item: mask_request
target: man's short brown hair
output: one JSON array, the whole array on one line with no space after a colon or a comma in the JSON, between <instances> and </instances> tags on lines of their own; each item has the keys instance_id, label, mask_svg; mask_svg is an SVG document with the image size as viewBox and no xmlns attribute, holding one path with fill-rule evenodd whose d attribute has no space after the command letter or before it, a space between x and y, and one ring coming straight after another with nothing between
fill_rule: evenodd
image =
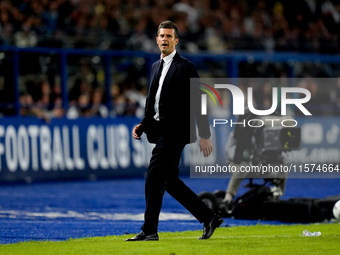
<instances>
[{"instance_id":1,"label":"man's short brown hair","mask_svg":"<svg viewBox=\"0 0 340 255\"><path fill-rule=\"evenodd\" d=\"M157 34L158 35L161 28L170 29L174 29L175 38L178 38L178 29L176 25L172 22L168 20L161 22L158 27Z\"/></svg>"}]
</instances>

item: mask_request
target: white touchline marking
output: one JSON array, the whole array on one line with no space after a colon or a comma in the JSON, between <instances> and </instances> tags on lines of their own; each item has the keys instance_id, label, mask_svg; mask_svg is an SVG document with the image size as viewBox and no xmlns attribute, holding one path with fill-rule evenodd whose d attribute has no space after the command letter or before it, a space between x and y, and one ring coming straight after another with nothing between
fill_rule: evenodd
<instances>
[{"instance_id":1,"label":"white touchline marking","mask_svg":"<svg viewBox=\"0 0 340 255\"><path fill-rule=\"evenodd\" d=\"M116 220L144 221L144 213L133 214L131 213L111 213L89 212L84 212L84 213L73 211L62 212L56 211L40 212L36 212L16 210L0 210L0 218L47 218L51 219L62 218L72 218L84 220L101 220L99 219L118 221ZM193 216L188 214L182 213L173 213L161 212L159 219L160 221L175 220L184 220L188 221L197 220Z\"/></svg>"}]
</instances>

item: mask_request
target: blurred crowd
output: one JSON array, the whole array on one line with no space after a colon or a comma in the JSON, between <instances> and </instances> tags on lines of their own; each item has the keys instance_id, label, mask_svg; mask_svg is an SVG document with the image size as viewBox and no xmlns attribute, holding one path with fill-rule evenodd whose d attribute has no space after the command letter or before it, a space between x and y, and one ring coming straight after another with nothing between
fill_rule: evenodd
<instances>
[{"instance_id":1,"label":"blurred crowd","mask_svg":"<svg viewBox=\"0 0 340 255\"><path fill-rule=\"evenodd\" d=\"M273 1L265 0L246 1L242 0L130 0L3 0L0 3L0 39L2 44L16 45L20 47L35 46L39 45L44 46L107 49L135 49L147 51L154 51L155 32L159 23L164 20L170 19L176 23L180 31L181 47L185 50L191 52L207 51L212 52L224 52L230 50L256 50L279 51L320 52L337 53L340 49L339 43L340 23L340 0L279 0Z\"/></svg>"},{"instance_id":2,"label":"blurred crowd","mask_svg":"<svg viewBox=\"0 0 340 255\"><path fill-rule=\"evenodd\" d=\"M178 47L181 52L196 53L224 53L237 50L246 50L272 52L290 51L338 54L340 50L340 0L257 0L253 1L235 0L116 0L0 0L0 44L22 47L82 48L89 49L139 50L147 52L158 52L155 41L158 24L164 20L169 19L175 22L179 29L180 42ZM113 71L119 74L113 80L110 91L106 91L104 83L104 68L99 57L81 57L76 60L68 59L68 109L63 108L62 90L58 74L60 64L55 56L34 56L24 52L20 57L20 94L19 101L21 116L35 116L48 120L55 117L66 117L70 118L98 116L102 117L131 115L142 116L148 84L148 73L145 59L138 58L127 60L122 58L119 63L112 63ZM322 92L319 86L308 84L315 97L312 101L316 104L323 103L332 105L321 110L319 106L315 113L325 115L340 114L340 84ZM12 103L9 99L15 93L3 84L12 82L7 76L11 64L6 54L0 53L0 103ZM268 74L261 73L261 67L268 73L271 69L263 65L258 65L253 68L249 62L246 66L240 66L240 74L244 77L257 77ZM267 106L269 101L265 99L266 91L271 91L269 85L258 88L256 100L259 106ZM13 111L0 109L4 115L12 115ZM214 66L214 73L210 74L215 76L218 69ZM320 75L309 71L309 75ZM221 72L225 77L225 68ZM111 103L107 98L114 98ZM285 74L284 67L280 72ZM324 69L329 69L325 64Z\"/></svg>"},{"instance_id":3,"label":"blurred crowd","mask_svg":"<svg viewBox=\"0 0 340 255\"><path fill-rule=\"evenodd\" d=\"M100 63L96 63L98 56L79 56L75 62L69 59L68 76L68 91L66 96L68 107L63 104L64 97L63 97L61 81L54 68L47 68L47 71L43 74L36 75L28 74L20 76L19 82L21 83L19 100L21 116L37 117L48 122L53 118L59 118L66 117L70 119L74 119L80 117L99 117L104 118L122 116L132 116L143 117L148 85L146 76L148 76L144 62L140 63L128 63L124 58L114 69L118 67L123 66L124 71L115 70L114 73L118 74L111 77L112 81L109 91L105 85L104 66ZM136 66L143 67L137 71Z\"/></svg>"}]
</instances>

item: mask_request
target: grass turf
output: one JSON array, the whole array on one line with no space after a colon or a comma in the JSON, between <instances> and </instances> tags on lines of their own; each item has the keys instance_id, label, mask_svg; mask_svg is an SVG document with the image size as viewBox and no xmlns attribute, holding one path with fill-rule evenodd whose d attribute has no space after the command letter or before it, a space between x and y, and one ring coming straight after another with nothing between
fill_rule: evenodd
<instances>
[{"instance_id":1,"label":"grass turf","mask_svg":"<svg viewBox=\"0 0 340 255\"><path fill-rule=\"evenodd\" d=\"M208 254L280 254L328 254L339 254L340 242L340 225L336 223L329 224L291 225L265 225L230 227L222 227L216 230L211 239L207 240L197 240L203 231L191 231L172 233L159 233L160 239L158 242L124 242L125 239L134 236L132 235L100 237L76 239L71 239L67 241L54 242L48 241L39 242L35 241L11 244L0 245L0 254L15 255L23 254L27 255L52 254L70 254L74 255L83 254L125 254L129 255L134 254L143 254L154 255L163 254L172 255L186 254L190 255L197 254L201 255ZM312 232L321 231L321 236L317 237L305 237L301 235L304 230L308 230Z\"/></svg>"}]
</instances>

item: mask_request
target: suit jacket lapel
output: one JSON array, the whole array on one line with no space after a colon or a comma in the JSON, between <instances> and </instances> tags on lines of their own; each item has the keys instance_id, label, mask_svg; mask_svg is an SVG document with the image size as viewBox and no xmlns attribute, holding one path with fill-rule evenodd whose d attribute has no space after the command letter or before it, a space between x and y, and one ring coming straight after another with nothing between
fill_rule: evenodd
<instances>
[{"instance_id":1,"label":"suit jacket lapel","mask_svg":"<svg viewBox=\"0 0 340 255\"><path fill-rule=\"evenodd\" d=\"M178 64L180 56L177 52L174 57L170 67L167 73L163 82L163 88L167 86L170 79L173 75L176 69L176 65Z\"/></svg>"},{"instance_id":2,"label":"suit jacket lapel","mask_svg":"<svg viewBox=\"0 0 340 255\"><path fill-rule=\"evenodd\" d=\"M152 92L156 93L159 84L156 83L159 81L156 81L156 78L160 63L161 60L159 60L156 65L156 67L152 75L152 81L150 89L150 93Z\"/></svg>"}]
</instances>

